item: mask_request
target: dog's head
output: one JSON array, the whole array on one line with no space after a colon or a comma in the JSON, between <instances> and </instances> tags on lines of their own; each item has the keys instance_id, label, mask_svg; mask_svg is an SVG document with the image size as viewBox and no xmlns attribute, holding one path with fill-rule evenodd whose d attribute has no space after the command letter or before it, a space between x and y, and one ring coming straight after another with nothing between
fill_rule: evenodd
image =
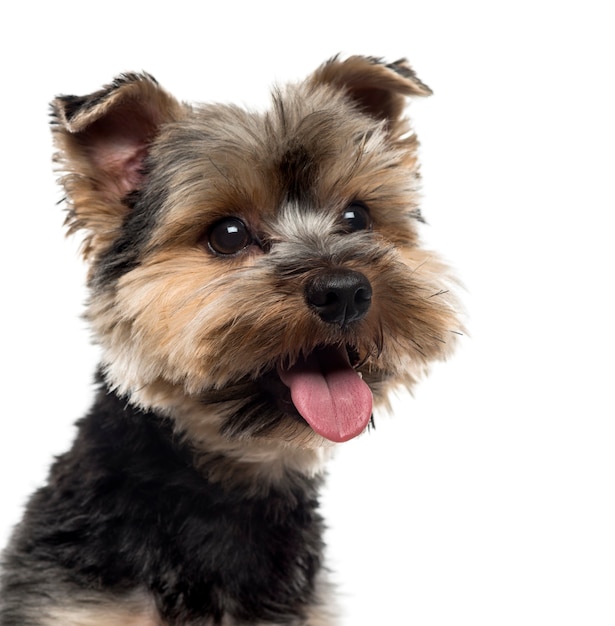
<instances>
[{"instance_id":1,"label":"dog's head","mask_svg":"<svg viewBox=\"0 0 615 626\"><path fill-rule=\"evenodd\" d=\"M187 406L191 417L182 428L212 429L231 439L271 438L310 447L353 438L367 427L374 404L385 404L391 387L412 385L430 362L448 355L459 326L449 288L449 275L436 256L421 247L416 228L421 219L418 200L417 140L403 114L407 97L431 93L404 61L387 65L374 58L353 57L328 61L304 81L274 92L272 109L261 114L222 104L191 106L177 101L146 74L125 74L100 91L85 97L59 97L53 104L55 137L69 203L68 229L84 231L84 254L90 264L88 316L102 350L102 366L108 383L136 404L178 415Z\"/></svg>"}]
</instances>

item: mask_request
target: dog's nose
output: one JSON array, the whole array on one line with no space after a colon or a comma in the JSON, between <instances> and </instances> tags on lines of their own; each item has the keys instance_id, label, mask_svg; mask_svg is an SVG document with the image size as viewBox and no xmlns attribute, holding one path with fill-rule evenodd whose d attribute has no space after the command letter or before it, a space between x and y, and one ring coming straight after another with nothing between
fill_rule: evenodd
<instances>
[{"instance_id":1,"label":"dog's nose","mask_svg":"<svg viewBox=\"0 0 615 626\"><path fill-rule=\"evenodd\" d=\"M325 322L342 326L361 319L365 316L370 306L372 297L372 289L369 280L361 273L353 270L343 269L331 269L320 273L308 282L305 289L305 295L307 303L321 318Z\"/></svg>"}]
</instances>

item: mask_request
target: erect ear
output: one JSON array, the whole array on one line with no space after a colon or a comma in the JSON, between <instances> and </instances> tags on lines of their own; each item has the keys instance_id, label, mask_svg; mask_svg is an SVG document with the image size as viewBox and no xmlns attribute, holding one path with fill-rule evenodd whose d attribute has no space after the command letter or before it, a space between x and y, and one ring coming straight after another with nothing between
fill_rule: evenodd
<instances>
[{"instance_id":1,"label":"erect ear","mask_svg":"<svg viewBox=\"0 0 615 626\"><path fill-rule=\"evenodd\" d=\"M144 163L150 145L164 124L181 118L185 107L160 87L153 77L147 74L129 73L120 76L101 90L86 96L60 96L52 102L52 128L57 148L56 160L66 174L62 179L71 208L67 220L70 232L83 228L87 231L84 250L86 257L93 249L98 251L113 239L129 208L126 198L141 187L145 178Z\"/></svg>"},{"instance_id":2,"label":"erect ear","mask_svg":"<svg viewBox=\"0 0 615 626\"><path fill-rule=\"evenodd\" d=\"M429 96L433 91L418 78L405 59L388 64L374 57L352 56L344 60L335 57L323 65L310 77L314 83L329 84L344 90L355 103L359 109L378 120L386 120L392 135L400 130L398 124L406 104L406 96Z\"/></svg>"}]
</instances>

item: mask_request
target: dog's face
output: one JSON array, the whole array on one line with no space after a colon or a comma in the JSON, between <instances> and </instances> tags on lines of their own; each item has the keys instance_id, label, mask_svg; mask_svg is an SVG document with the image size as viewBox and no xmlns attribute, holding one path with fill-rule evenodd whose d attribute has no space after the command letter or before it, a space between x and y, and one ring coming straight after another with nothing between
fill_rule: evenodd
<instances>
[{"instance_id":1,"label":"dog's face","mask_svg":"<svg viewBox=\"0 0 615 626\"><path fill-rule=\"evenodd\" d=\"M84 252L90 264L90 297L87 314L103 352L103 370L109 383L136 403L175 415L190 406L189 428L213 429L230 439L274 439L309 448L349 439L366 430L374 404L386 404L388 391L397 386L411 386L430 361L444 357L450 351L458 326L445 269L434 255L421 248L416 229L418 221L416 139L402 115L406 96L430 93L403 61L387 66L373 59L355 57L327 62L303 83L275 92L272 110L259 114L228 105L188 106L175 100L146 75L125 75L104 90L83 98L61 97L54 102L55 132L70 206L69 228L85 230Z\"/></svg>"}]
</instances>

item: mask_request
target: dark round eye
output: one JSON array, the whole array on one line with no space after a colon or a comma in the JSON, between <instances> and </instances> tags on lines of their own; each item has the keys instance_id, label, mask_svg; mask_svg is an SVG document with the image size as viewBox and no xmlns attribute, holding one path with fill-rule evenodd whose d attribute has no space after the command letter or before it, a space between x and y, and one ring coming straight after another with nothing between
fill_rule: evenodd
<instances>
[{"instance_id":1,"label":"dark round eye","mask_svg":"<svg viewBox=\"0 0 615 626\"><path fill-rule=\"evenodd\" d=\"M209 247L215 254L228 256L238 253L252 243L252 236L244 223L240 220L236 218L226 218L215 224L208 233L208 243Z\"/></svg>"},{"instance_id":2,"label":"dark round eye","mask_svg":"<svg viewBox=\"0 0 615 626\"><path fill-rule=\"evenodd\" d=\"M345 208L342 214L344 224L347 231L351 232L371 229L372 225L371 219L367 208L362 204L354 201Z\"/></svg>"}]
</instances>

